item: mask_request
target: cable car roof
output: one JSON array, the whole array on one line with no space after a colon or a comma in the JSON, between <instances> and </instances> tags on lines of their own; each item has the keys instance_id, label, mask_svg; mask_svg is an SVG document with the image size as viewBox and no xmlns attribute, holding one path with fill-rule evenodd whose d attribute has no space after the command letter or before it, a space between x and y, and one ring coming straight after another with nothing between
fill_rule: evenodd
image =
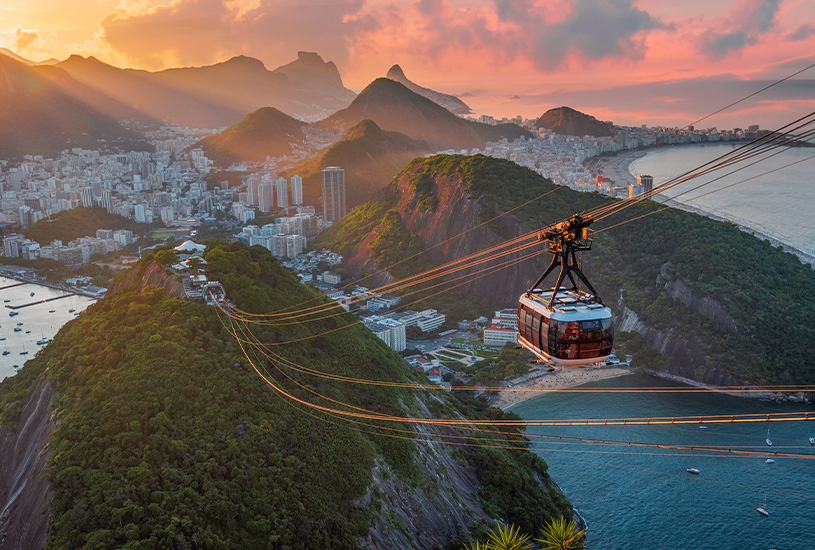
<instances>
[{"instance_id":1,"label":"cable car roof","mask_svg":"<svg viewBox=\"0 0 815 550\"><path fill-rule=\"evenodd\" d=\"M536 291L531 297L526 294L520 296L519 303L524 304L542 313L547 317L557 320L568 321L576 321L606 319L612 316L611 309L593 301L588 301L570 290L561 290L557 293L556 300L553 304L553 310L547 309L546 303L551 295L551 290L542 292Z\"/></svg>"}]
</instances>

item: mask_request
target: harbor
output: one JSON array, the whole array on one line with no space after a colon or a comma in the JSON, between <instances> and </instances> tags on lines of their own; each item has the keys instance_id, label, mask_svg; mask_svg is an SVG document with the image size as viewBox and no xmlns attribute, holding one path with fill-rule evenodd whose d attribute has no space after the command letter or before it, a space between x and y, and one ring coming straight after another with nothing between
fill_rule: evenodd
<instances>
[{"instance_id":1,"label":"harbor","mask_svg":"<svg viewBox=\"0 0 815 550\"><path fill-rule=\"evenodd\" d=\"M9 317L0 317L0 380L13 375L30 359L51 340L62 327L96 301L95 297L53 284L43 284L38 280L29 280L19 275L15 278L7 277L0 277L0 295Z\"/></svg>"}]
</instances>

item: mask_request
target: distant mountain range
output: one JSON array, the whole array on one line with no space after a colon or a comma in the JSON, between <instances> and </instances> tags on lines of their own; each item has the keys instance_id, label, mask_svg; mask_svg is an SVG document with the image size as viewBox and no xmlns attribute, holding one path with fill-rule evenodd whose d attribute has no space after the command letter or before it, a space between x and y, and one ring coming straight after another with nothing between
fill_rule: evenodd
<instances>
[{"instance_id":1,"label":"distant mountain range","mask_svg":"<svg viewBox=\"0 0 815 550\"><path fill-rule=\"evenodd\" d=\"M304 128L309 125L291 117L272 107L263 107L249 114L236 124L220 133L203 139L199 143L204 149L207 156L220 165L227 165L237 161L252 161L261 162L268 156L278 157L290 154L295 144L302 144L305 140Z\"/></svg>"},{"instance_id":2,"label":"distant mountain range","mask_svg":"<svg viewBox=\"0 0 815 550\"><path fill-rule=\"evenodd\" d=\"M347 108L335 113L318 124L330 127L347 129L366 119L375 121L380 128L384 130L400 132L414 140L427 142L434 149L466 149L483 146L486 141L505 137L511 140L521 136L532 136L529 132L515 125L490 126L460 118L436 103L412 91L402 84L387 78L379 78L367 86Z\"/></svg>"},{"instance_id":3,"label":"distant mountain range","mask_svg":"<svg viewBox=\"0 0 815 550\"><path fill-rule=\"evenodd\" d=\"M469 106L457 97L447 94L435 91L418 85L408 79L401 68L398 64L391 67L387 73L386 77L402 84L412 91L442 106L454 114L461 115L471 114L472 112Z\"/></svg>"},{"instance_id":4,"label":"distant mountain range","mask_svg":"<svg viewBox=\"0 0 815 550\"><path fill-rule=\"evenodd\" d=\"M150 145L143 142L137 134L126 129L106 111L112 110L124 115L128 108L74 80L62 69L50 66L31 66L10 57L0 54L0 158L11 159L27 154L53 154L67 147L99 148L100 141L110 147L134 150L150 149Z\"/></svg>"},{"instance_id":5,"label":"distant mountain range","mask_svg":"<svg viewBox=\"0 0 815 550\"><path fill-rule=\"evenodd\" d=\"M152 118L172 121L186 126L215 128L235 124L247 114L260 108L270 106L300 118L315 118L347 106L354 97L353 92L344 88L337 70L333 63L324 64L318 55L301 52L299 59L274 71L267 70L261 61L243 55L210 66L175 68L157 72L129 69L120 69L91 57L85 58L75 55L57 64L77 80L97 89Z\"/></svg>"},{"instance_id":6,"label":"distant mountain range","mask_svg":"<svg viewBox=\"0 0 815 550\"><path fill-rule=\"evenodd\" d=\"M548 110L536 121L535 126L538 128L544 128L563 135L606 137L613 135L613 128L611 124L599 121L594 117L565 106Z\"/></svg>"},{"instance_id":7,"label":"distant mountain range","mask_svg":"<svg viewBox=\"0 0 815 550\"><path fill-rule=\"evenodd\" d=\"M370 199L387 186L395 174L399 172L408 162L417 157L421 157L433 151L427 143L413 140L401 133L384 131L372 120L364 120L355 126L349 129L340 141L311 158L299 163L287 171L285 175L299 174L303 179L303 187L304 199L307 204L317 204L322 193L321 182L321 171L328 166L342 166L346 173L346 201L349 210Z\"/></svg>"}]
</instances>

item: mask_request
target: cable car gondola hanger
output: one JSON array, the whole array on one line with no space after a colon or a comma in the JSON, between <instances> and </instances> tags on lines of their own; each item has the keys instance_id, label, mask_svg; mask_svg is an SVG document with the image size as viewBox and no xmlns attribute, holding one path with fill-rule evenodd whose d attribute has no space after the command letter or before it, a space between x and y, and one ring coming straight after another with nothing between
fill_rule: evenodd
<instances>
[{"instance_id":1,"label":"cable car gondola hanger","mask_svg":"<svg viewBox=\"0 0 815 550\"><path fill-rule=\"evenodd\" d=\"M580 268L577 254L591 249L592 235L588 228L594 221L592 217L575 214L568 220L545 230L539 235L539 240L547 240L553 257L549 266L526 293L520 296L518 312L519 322L519 344L528 349L545 362L571 366L580 366L600 362L610 356L613 342L612 311L603 304L599 296ZM545 291L537 287L560 265L560 271L554 287ZM567 279L571 284L571 288L562 288ZM580 289L578 282L582 282L589 292Z\"/></svg>"}]
</instances>

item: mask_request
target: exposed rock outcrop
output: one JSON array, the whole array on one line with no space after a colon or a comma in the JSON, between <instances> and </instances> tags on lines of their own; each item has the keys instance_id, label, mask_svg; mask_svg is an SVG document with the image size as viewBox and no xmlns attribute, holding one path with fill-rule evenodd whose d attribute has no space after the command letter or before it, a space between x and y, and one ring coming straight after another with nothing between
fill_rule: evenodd
<instances>
[{"instance_id":1,"label":"exposed rock outcrop","mask_svg":"<svg viewBox=\"0 0 815 550\"><path fill-rule=\"evenodd\" d=\"M16 430L10 433L5 427L0 427L0 550L31 550L44 547L46 539L46 528L50 512L49 504L51 493L44 471L49 454L48 443L55 424L51 405L57 393L47 380L41 378L28 389L21 417Z\"/></svg>"},{"instance_id":2,"label":"exposed rock outcrop","mask_svg":"<svg viewBox=\"0 0 815 550\"><path fill-rule=\"evenodd\" d=\"M660 272L656 280L657 287L661 287L670 295L672 299L682 304L686 307L719 325L729 332L735 334L738 330L735 320L716 300L708 297L699 298L694 295L688 286L671 274L667 263L662 265Z\"/></svg>"},{"instance_id":3,"label":"exposed rock outcrop","mask_svg":"<svg viewBox=\"0 0 815 550\"><path fill-rule=\"evenodd\" d=\"M169 297L184 298L186 295L182 284L177 280L175 276L162 266L155 263L151 263L143 268L129 270L124 274L115 280L109 287L106 296L110 296L125 289L138 289L139 292L148 286L153 286L163 288Z\"/></svg>"}]
</instances>

